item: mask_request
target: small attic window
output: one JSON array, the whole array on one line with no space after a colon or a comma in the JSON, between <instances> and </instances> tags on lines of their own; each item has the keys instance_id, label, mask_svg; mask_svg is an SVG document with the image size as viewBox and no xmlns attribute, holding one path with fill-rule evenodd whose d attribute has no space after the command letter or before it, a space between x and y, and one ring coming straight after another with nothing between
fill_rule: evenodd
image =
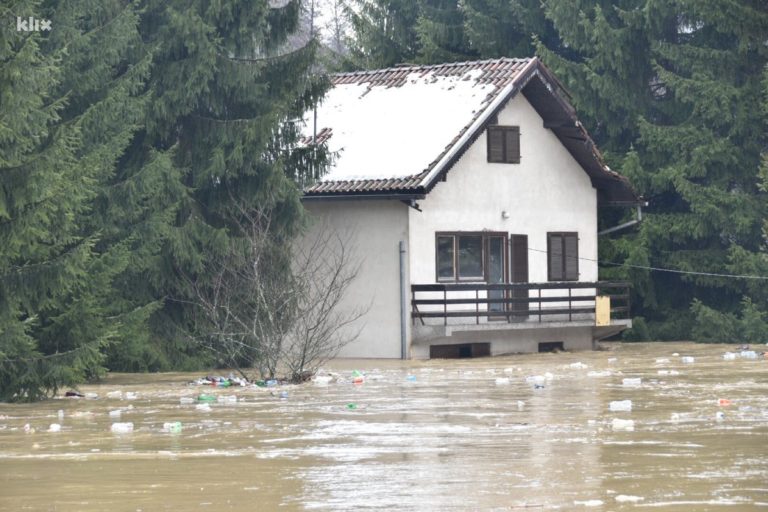
<instances>
[{"instance_id":1,"label":"small attic window","mask_svg":"<svg viewBox=\"0 0 768 512\"><path fill-rule=\"evenodd\" d=\"M519 126L512 126L492 125L487 127L487 161L490 163L520 163L520 130Z\"/></svg>"}]
</instances>

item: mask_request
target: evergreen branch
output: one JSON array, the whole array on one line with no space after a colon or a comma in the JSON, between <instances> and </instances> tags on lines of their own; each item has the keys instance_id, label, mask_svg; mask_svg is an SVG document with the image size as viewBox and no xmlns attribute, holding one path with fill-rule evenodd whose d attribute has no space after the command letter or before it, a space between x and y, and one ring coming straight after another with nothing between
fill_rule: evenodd
<instances>
[{"instance_id":1,"label":"evergreen branch","mask_svg":"<svg viewBox=\"0 0 768 512\"><path fill-rule=\"evenodd\" d=\"M7 356L2 352L0 352L0 363L32 363L45 360L50 360L62 357L70 356L80 351L94 348L89 345L82 345L78 347L64 352L56 352L52 354L26 357L22 358L12 358Z\"/></svg>"},{"instance_id":2,"label":"evergreen branch","mask_svg":"<svg viewBox=\"0 0 768 512\"><path fill-rule=\"evenodd\" d=\"M314 38L308 40L306 44L288 52L283 53L276 55L267 56L255 58L233 57L227 56L220 53L216 53L216 57L230 62L252 64L269 62L296 55L305 50L312 45L318 44Z\"/></svg>"}]
</instances>

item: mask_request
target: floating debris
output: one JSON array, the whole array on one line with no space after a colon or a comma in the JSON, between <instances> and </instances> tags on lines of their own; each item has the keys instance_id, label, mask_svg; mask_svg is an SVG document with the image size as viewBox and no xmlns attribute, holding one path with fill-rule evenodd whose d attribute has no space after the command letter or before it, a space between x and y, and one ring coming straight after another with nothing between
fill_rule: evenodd
<instances>
[{"instance_id":1,"label":"floating debris","mask_svg":"<svg viewBox=\"0 0 768 512\"><path fill-rule=\"evenodd\" d=\"M131 422L122 423L118 422L111 425L111 433L122 434L129 433L133 432L134 428L134 424Z\"/></svg>"},{"instance_id":2,"label":"floating debris","mask_svg":"<svg viewBox=\"0 0 768 512\"><path fill-rule=\"evenodd\" d=\"M621 401L611 401L609 405L609 410L615 412L620 411L624 412L628 412L632 410L632 400L623 400Z\"/></svg>"},{"instance_id":3,"label":"floating debris","mask_svg":"<svg viewBox=\"0 0 768 512\"><path fill-rule=\"evenodd\" d=\"M629 420L617 418L613 418L611 425L613 430L630 431L634 431L635 424L633 420Z\"/></svg>"},{"instance_id":4,"label":"floating debris","mask_svg":"<svg viewBox=\"0 0 768 512\"><path fill-rule=\"evenodd\" d=\"M174 434L182 432L182 423L178 421L174 422L167 422L163 424L163 431L170 433L174 433Z\"/></svg>"}]
</instances>

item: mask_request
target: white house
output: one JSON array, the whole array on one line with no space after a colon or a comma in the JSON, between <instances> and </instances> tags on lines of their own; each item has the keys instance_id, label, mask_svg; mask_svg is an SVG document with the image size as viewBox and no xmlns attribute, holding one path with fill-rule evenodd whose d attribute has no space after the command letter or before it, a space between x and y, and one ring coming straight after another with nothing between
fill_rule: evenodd
<instances>
[{"instance_id":1,"label":"white house","mask_svg":"<svg viewBox=\"0 0 768 512\"><path fill-rule=\"evenodd\" d=\"M630 327L628 287L623 283L597 283L598 207L614 205L639 206L640 200L626 179L609 168L579 121L563 87L539 59L501 59L427 66L411 66L333 75L333 86L319 107L305 116L304 144L325 144L337 157L329 172L304 192L304 205L315 218L354 235L354 248L362 266L343 307L371 304L368 313L360 320L361 336L342 351L341 356L389 358L465 357L562 349L573 350L594 348L595 341ZM596 322L597 296L611 296L609 319Z\"/></svg>"}]
</instances>

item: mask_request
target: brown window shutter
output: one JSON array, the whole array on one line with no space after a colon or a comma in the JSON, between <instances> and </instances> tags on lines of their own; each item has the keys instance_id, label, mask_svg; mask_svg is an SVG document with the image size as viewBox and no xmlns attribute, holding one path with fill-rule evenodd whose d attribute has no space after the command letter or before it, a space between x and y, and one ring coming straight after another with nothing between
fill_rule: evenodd
<instances>
[{"instance_id":1,"label":"brown window shutter","mask_svg":"<svg viewBox=\"0 0 768 512\"><path fill-rule=\"evenodd\" d=\"M516 235L514 234L510 236L510 282L515 283L525 283L529 282L528 257L528 239L527 235ZM510 302L510 310L514 313L513 317L517 319L523 319L527 317L529 309L529 302ZM511 299L528 299L529 295L529 291L525 289L514 288L509 295Z\"/></svg>"},{"instance_id":2,"label":"brown window shutter","mask_svg":"<svg viewBox=\"0 0 768 512\"><path fill-rule=\"evenodd\" d=\"M505 162L510 163L520 163L520 130L518 126L506 127L504 132L505 138Z\"/></svg>"},{"instance_id":3,"label":"brown window shutter","mask_svg":"<svg viewBox=\"0 0 768 512\"><path fill-rule=\"evenodd\" d=\"M564 254L565 256L564 267L565 280L579 280L578 240L578 234L574 233L572 234L567 234L563 236L564 244Z\"/></svg>"},{"instance_id":4,"label":"brown window shutter","mask_svg":"<svg viewBox=\"0 0 768 512\"><path fill-rule=\"evenodd\" d=\"M489 126L487 132L487 144L488 148L487 155L487 161L493 163L499 163L504 162L504 132L500 127L494 126Z\"/></svg>"},{"instance_id":5,"label":"brown window shutter","mask_svg":"<svg viewBox=\"0 0 768 512\"><path fill-rule=\"evenodd\" d=\"M510 277L510 282L515 283L528 283L528 239L527 235L510 235L510 236L510 264L511 268Z\"/></svg>"},{"instance_id":6,"label":"brown window shutter","mask_svg":"<svg viewBox=\"0 0 768 512\"><path fill-rule=\"evenodd\" d=\"M548 254L548 281L561 281L564 279L563 270L563 249L562 236L558 234L548 234L547 252Z\"/></svg>"}]
</instances>

